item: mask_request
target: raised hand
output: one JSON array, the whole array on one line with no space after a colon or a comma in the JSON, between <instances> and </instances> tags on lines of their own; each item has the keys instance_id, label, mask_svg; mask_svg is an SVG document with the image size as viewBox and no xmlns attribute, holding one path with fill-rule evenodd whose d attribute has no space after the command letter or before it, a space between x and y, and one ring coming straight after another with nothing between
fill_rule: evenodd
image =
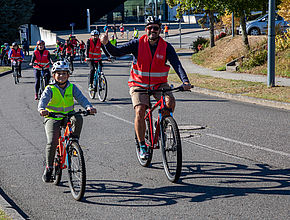
<instances>
[{"instance_id":1,"label":"raised hand","mask_svg":"<svg viewBox=\"0 0 290 220\"><path fill-rule=\"evenodd\" d=\"M106 34L102 34L100 37L100 40L103 45L105 45L109 42L108 33L108 28L105 33Z\"/></svg>"}]
</instances>

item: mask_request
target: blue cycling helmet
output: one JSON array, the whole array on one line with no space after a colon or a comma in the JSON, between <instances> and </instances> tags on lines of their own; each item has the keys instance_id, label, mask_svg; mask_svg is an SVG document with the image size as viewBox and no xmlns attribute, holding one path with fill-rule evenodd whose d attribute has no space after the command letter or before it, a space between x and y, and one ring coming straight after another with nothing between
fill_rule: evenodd
<instances>
[{"instance_id":1,"label":"blue cycling helmet","mask_svg":"<svg viewBox=\"0 0 290 220\"><path fill-rule=\"evenodd\" d=\"M100 34L98 30L94 30L92 31L91 32L91 36L97 35L101 35Z\"/></svg>"}]
</instances>

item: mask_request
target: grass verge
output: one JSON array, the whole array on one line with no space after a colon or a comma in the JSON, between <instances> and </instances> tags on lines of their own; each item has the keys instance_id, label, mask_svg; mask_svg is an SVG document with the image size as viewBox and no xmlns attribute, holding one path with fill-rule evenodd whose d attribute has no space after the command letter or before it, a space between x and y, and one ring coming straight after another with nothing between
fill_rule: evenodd
<instances>
[{"instance_id":1,"label":"grass verge","mask_svg":"<svg viewBox=\"0 0 290 220\"><path fill-rule=\"evenodd\" d=\"M4 211L0 209L0 220L12 220L12 218L10 218L10 217L6 215Z\"/></svg>"},{"instance_id":2,"label":"grass verge","mask_svg":"<svg viewBox=\"0 0 290 220\"><path fill-rule=\"evenodd\" d=\"M188 77L190 81L195 86L227 93L236 94L263 99L290 103L290 87L279 86L268 88L265 84L257 82L252 82L240 80L233 80L218 78L210 76L189 73ZM175 82L181 82L177 74L169 74L169 80ZM171 70L170 73L175 72Z\"/></svg>"},{"instance_id":3,"label":"grass verge","mask_svg":"<svg viewBox=\"0 0 290 220\"><path fill-rule=\"evenodd\" d=\"M0 73L5 72L11 70L11 67L7 66L0 66Z\"/></svg>"}]
</instances>

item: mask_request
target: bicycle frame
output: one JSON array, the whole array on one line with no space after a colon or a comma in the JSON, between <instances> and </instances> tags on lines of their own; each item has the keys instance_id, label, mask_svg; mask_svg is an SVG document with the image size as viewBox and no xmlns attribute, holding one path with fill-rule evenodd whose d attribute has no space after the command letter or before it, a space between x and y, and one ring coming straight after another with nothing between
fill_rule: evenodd
<instances>
[{"instance_id":1,"label":"bicycle frame","mask_svg":"<svg viewBox=\"0 0 290 220\"><path fill-rule=\"evenodd\" d=\"M98 67L96 69L94 76L94 84L95 88L97 88L99 75L101 74L102 70L102 68L100 64L98 62Z\"/></svg>"},{"instance_id":2,"label":"bicycle frame","mask_svg":"<svg viewBox=\"0 0 290 220\"><path fill-rule=\"evenodd\" d=\"M63 136L60 136L58 141L59 141L57 148L59 148L59 152L61 160L60 161L60 168L63 169L67 168L67 165L69 165L68 155L67 154L69 143L71 140L69 136L72 132L71 123L72 122L68 121ZM65 163L66 161L66 165Z\"/></svg>"},{"instance_id":3,"label":"bicycle frame","mask_svg":"<svg viewBox=\"0 0 290 220\"><path fill-rule=\"evenodd\" d=\"M144 119L147 120L145 119L149 118L150 132L151 141L152 146L149 147L156 150L158 148L157 144L159 136L160 130L160 123L162 119L162 112L166 107L165 99L163 94L161 94L161 99L152 107L150 100L149 101L149 110ZM158 116L156 128L155 135L154 132L153 127L152 112L159 106L160 106ZM170 111L170 115L173 116L172 111ZM153 139L153 143L152 141Z\"/></svg>"}]
</instances>

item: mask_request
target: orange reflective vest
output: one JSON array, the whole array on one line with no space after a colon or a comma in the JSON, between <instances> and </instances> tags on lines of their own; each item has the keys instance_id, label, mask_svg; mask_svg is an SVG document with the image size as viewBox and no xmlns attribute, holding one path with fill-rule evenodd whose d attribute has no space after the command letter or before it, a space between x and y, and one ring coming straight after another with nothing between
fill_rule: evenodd
<instances>
[{"instance_id":1,"label":"orange reflective vest","mask_svg":"<svg viewBox=\"0 0 290 220\"><path fill-rule=\"evenodd\" d=\"M66 48L66 54L72 54L72 51L73 53L72 47L67 45Z\"/></svg>"},{"instance_id":2,"label":"orange reflective vest","mask_svg":"<svg viewBox=\"0 0 290 220\"><path fill-rule=\"evenodd\" d=\"M79 45L80 49L85 49L85 44L81 43Z\"/></svg>"},{"instance_id":3,"label":"orange reflective vest","mask_svg":"<svg viewBox=\"0 0 290 220\"><path fill-rule=\"evenodd\" d=\"M21 49L19 47L16 52L16 50L12 48L11 58L12 60L17 59L22 59L21 53Z\"/></svg>"},{"instance_id":4,"label":"orange reflective vest","mask_svg":"<svg viewBox=\"0 0 290 220\"><path fill-rule=\"evenodd\" d=\"M168 72L170 68L170 66L166 64L166 52L167 44L160 36L158 43L156 51L153 58L152 57L147 35L143 35L139 40L137 64L132 63L132 66L128 83L129 87L136 86L140 86L144 88L148 88L155 87L162 83L167 83Z\"/></svg>"},{"instance_id":5,"label":"orange reflective vest","mask_svg":"<svg viewBox=\"0 0 290 220\"><path fill-rule=\"evenodd\" d=\"M101 44L100 39L97 40L97 44L95 45L92 38L90 38L90 45L89 54L89 58L91 58L95 60L101 60Z\"/></svg>"},{"instance_id":6,"label":"orange reflective vest","mask_svg":"<svg viewBox=\"0 0 290 220\"><path fill-rule=\"evenodd\" d=\"M48 50L44 50L42 56L41 55L41 54L39 50L35 50L34 53L36 58L34 62L38 65L35 65L34 68L36 69L40 69L46 65L46 64L50 62L48 58L49 51ZM49 65L48 65L44 68L47 69L49 68Z\"/></svg>"}]
</instances>

